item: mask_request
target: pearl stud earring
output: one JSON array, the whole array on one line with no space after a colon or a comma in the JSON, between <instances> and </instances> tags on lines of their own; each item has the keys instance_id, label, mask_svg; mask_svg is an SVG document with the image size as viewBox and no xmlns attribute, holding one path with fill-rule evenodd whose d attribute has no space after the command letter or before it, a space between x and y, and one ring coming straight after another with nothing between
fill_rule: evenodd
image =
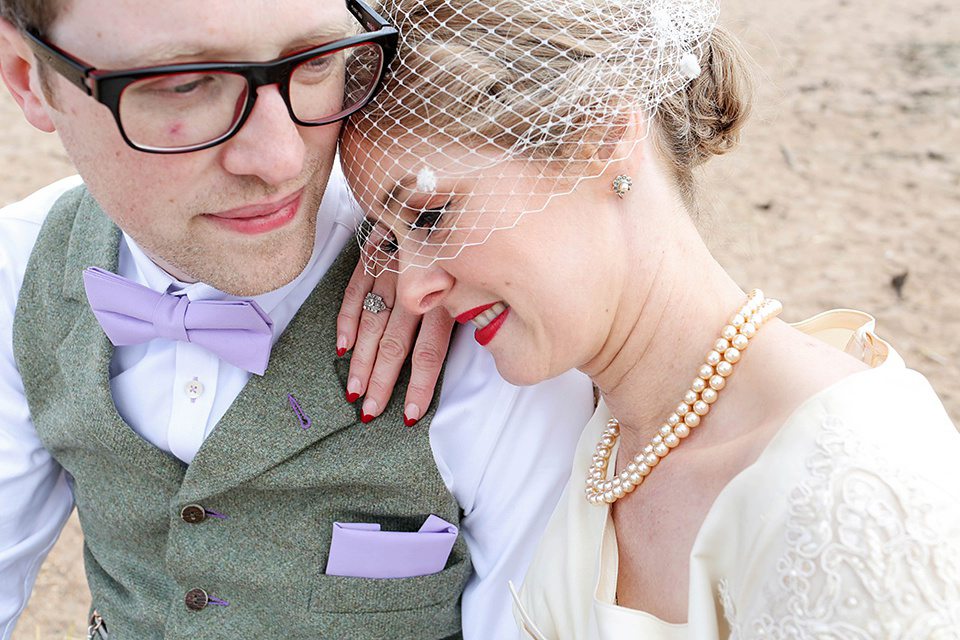
<instances>
[{"instance_id":1,"label":"pearl stud earring","mask_svg":"<svg viewBox=\"0 0 960 640\"><path fill-rule=\"evenodd\" d=\"M619 198L623 198L625 194L631 190L632 184L632 180L629 176L621 174L621 175L616 176L612 182L612 186L613 190Z\"/></svg>"}]
</instances>

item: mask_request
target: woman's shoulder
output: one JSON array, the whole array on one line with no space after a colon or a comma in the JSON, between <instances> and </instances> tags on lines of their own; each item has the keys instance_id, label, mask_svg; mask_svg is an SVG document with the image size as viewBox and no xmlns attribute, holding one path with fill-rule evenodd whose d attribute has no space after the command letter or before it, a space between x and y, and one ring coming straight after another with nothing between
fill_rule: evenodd
<instances>
[{"instance_id":1,"label":"woman's shoulder","mask_svg":"<svg viewBox=\"0 0 960 640\"><path fill-rule=\"evenodd\" d=\"M919 513L918 504L936 502L956 515L960 527L960 435L926 377L908 368L896 357L891 357L875 367L846 376L799 404L757 459L725 488L711 511L725 512L735 505L739 513L751 513L758 517L796 519L799 513L808 514L811 527L817 522L838 525L843 513L837 509L857 491L867 491L874 501L893 501L903 520ZM762 493L753 490L758 484L766 487ZM749 549L756 541L744 542ZM897 506L898 499L908 501Z\"/></svg>"},{"instance_id":2,"label":"woman's shoulder","mask_svg":"<svg viewBox=\"0 0 960 640\"><path fill-rule=\"evenodd\" d=\"M917 637L936 636L935 631L960 629L960 464L960 437L926 378L893 358L872 369L851 375L821 392L800 406L755 465L717 506L723 511L738 503L749 506L757 527L740 527L739 558L714 573L730 628L766 632L772 637L816 630L861 630L873 638L893 631L885 625L925 620L928 625ZM767 482L763 492L748 489Z\"/></svg>"},{"instance_id":3,"label":"woman's shoulder","mask_svg":"<svg viewBox=\"0 0 960 640\"><path fill-rule=\"evenodd\" d=\"M960 454L960 434L952 423L935 391L923 375L908 368L894 348L877 334L875 318L864 312L842 309L822 313L792 326L802 332L842 351L870 367L842 378L822 389L800 404L783 425L784 438L799 438L822 444L833 433L842 432L851 445L860 447L860 456L874 456L890 460L890 468L913 469L923 475L939 462L946 462ZM960 477L960 468L948 463L950 477Z\"/></svg>"},{"instance_id":4,"label":"woman's shoulder","mask_svg":"<svg viewBox=\"0 0 960 640\"><path fill-rule=\"evenodd\" d=\"M802 404L787 421L783 428L788 437L795 431L797 437L810 439L816 451L823 452L829 441L838 438L844 442L843 455L828 456L830 461L839 464L842 459L851 464L856 461L883 460L888 470L927 476L944 473L958 484L952 488L960 492L960 465L954 464L960 457L960 435L930 383L921 373L907 368L893 352L888 360L873 368L850 375L823 390Z\"/></svg>"}]
</instances>

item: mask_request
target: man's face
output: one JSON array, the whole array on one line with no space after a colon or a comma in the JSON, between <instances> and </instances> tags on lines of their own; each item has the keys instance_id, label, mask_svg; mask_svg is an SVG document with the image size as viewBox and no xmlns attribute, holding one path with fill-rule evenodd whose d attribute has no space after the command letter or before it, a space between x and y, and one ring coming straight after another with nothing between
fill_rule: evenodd
<instances>
[{"instance_id":1,"label":"man's face","mask_svg":"<svg viewBox=\"0 0 960 640\"><path fill-rule=\"evenodd\" d=\"M306 265L314 244L316 213L333 164L339 124L300 128L291 120L276 86L260 87L255 108L237 135L217 147L185 154L159 155L135 151L123 141L110 110L52 72L53 106L47 108L68 153L92 193L107 214L142 247L150 257L173 276L186 281L201 281L235 295L253 295L275 289L294 279ZM73 0L47 33L51 42L95 67L109 70L188 62L231 61L264 61L344 37L354 22L342 0L169 0L160 3L137 0Z\"/></svg>"}]
</instances>

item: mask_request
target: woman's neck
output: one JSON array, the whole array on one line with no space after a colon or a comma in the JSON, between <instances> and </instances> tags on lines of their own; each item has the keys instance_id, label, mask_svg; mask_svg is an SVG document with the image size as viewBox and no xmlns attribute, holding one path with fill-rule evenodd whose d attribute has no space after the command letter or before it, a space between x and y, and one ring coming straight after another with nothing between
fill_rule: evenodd
<instances>
[{"instance_id":1,"label":"woman's neck","mask_svg":"<svg viewBox=\"0 0 960 640\"><path fill-rule=\"evenodd\" d=\"M745 301L746 295L719 266L693 230L693 236L681 234L677 237L687 239L664 253L656 270L648 264L638 266L626 280L616 321L600 354L581 369L590 376L599 389L608 407L621 424L621 443L627 450L643 447L655 434L668 414L677 406L729 318Z\"/></svg>"}]
</instances>

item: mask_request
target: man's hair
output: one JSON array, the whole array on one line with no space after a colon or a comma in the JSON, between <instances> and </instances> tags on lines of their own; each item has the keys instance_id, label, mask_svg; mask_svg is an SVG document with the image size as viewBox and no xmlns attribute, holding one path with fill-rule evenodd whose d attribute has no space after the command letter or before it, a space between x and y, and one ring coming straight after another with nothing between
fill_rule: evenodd
<instances>
[{"instance_id":1,"label":"man's hair","mask_svg":"<svg viewBox=\"0 0 960 640\"><path fill-rule=\"evenodd\" d=\"M68 0L0 0L0 16L10 22L22 33L29 29L45 34L54 21L57 14L64 9ZM48 101L52 106L56 106L50 71L46 64L39 63L38 68L38 73L42 89Z\"/></svg>"},{"instance_id":2,"label":"man's hair","mask_svg":"<svg viewBox=\"0 0 960 640\"><path fill-rule=\"evenodd\" d=\"M22 32L28 29L35 29L41 33L45 33L54 20L58 12L63 9L66 0L0 0L0 15L10 22Z\"/></svg>"}]
</instances>

